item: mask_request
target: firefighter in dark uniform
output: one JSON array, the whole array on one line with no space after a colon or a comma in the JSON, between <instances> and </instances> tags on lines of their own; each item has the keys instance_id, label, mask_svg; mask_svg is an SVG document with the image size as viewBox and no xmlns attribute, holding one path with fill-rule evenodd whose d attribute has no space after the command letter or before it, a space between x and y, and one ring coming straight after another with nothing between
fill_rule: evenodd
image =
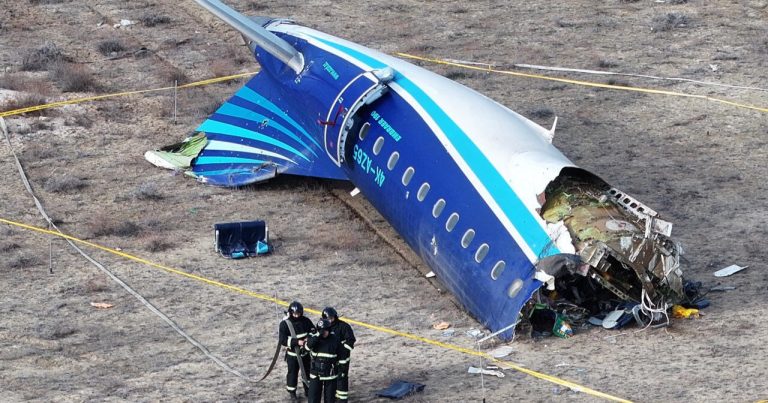
<instances>
[{"instance_id":1,"label":"firefighter in dark uniform","mask_svg":"<svg viewBox=\"0 0 768 403\"><path fill-rule=\"evenodd\" d=\"M331 323L326 319L321 319L316 326L317 332L310 335L305 347L309 352L311 359L309 374L310 382L308 399L309 403L318 403L322 400L326 403L330 403L335 402L335 397L337 377L338 357L338 353L342 348L338 338L334 335L330 333Z\"/></svg>"},{"instance_id":2,"label":"firefighter in dark uniform","mask_svg":"<svg viewBox=\"0 0 768 403\"><path fill-rule=\"evenodd\" d=\"M297 389L297 383L300 371L299 356L303 364L305 371L309 369L310 359L308 352L300 347L305 345L306 340L310 333L314 332L315 328L311 320L303 316L303 305L295 301L289 305L288 313L288 317L280 323L279 330L279 336L280 344L286 347L285 359L287 364L288 370L286 377L286 389L289 393L292 400L294 401L298 400L296 393ZM289 327L288 321L292 326L296 336L292 335ZM308 395L308 388L304 384L304 389L305 395Z\"/></svg>"},{"instance_id":3,"label":"firefighter in dark uniform","mask_svg":"<svg viewBox=\"0 0 768 403\"><path fill-rule=\"evenodd\" d=\"M336 398L343 401L348 400L349 384L348 378L351 352L356 341L353 330L349 324L339 319L337 312L333 307L326 307L322 313L323 319L327 319L331 324L330 332L338 338L341 344L341 348L338 354L339 358L338 376L337 385Z\"/></svg>"}]
</instances>

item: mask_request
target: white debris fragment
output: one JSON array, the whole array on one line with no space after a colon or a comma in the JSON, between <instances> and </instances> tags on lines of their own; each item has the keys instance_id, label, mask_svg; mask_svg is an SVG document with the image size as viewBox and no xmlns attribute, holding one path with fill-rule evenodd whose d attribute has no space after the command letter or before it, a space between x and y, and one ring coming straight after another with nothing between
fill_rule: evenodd
<instances>
[{"instance_id":1,"label":"white debris fragment","mask_svg":"<svg viewBox=\"0 0 768 403\"><path fill-rule=\"evenodd\" d=\"M436 276L434 272L432 271L428 272L425 276L427 278L432 278Z\"/></svg>"},{"instance_id":2,"label":"white debris fragment","mask_svg":"<svg viewBox=\"0 0 768 403\"><path fill-rule=\"evenodd\" d=\"M360 189L356 187L350 192L350 196L354 197L360 193Z\"/></svg>"},{"instance_id":3,"label":"white debris fragment","mask_svg":"<svg viewBox=\"0 0 768 403\"><path fill-rule=\"evenodd\" d=\"M478 374L482 373L482 374L495 376L499 378L504 378L505 376L506 375L502 372L497 370L491 370L478 368L470 366L468 369L468 373L473 374Z\"/></svg>"},{"instance_id":4,"label":"white debris fragment","mask_svg":"<svg viewBox=\"0 0 768 403\"><path fill-rule=\"evenodd\" d=\"M731 265L727 267L714 272L714 276L719 277L724 277L729 276L740 271L749 267L750 266L745 266Z\"/></svg>"},{"instance_id":5,"label":"white debris fragment","mask_svg":"<svg viewBox=\"0 0 768 403\"><path fill-rule=\"evenodd\" d=\"M126 27L134 24L137 22L126 19L121 19L120 22L113 25L113 28L117 28Z\"/></svg>"},{"instance_id":6,"label":"white debris fragment","mask_svg":"<svg viewBox=\"0 0 768 403\"><path fill-rule=\"evenodd\" d=\"M507 356L514 352L514 348L510 346L501 346L489 352L489 353L492 357L497 358L502 358Z\"/></svg>"},{"instance_id":7,"label":"white debris fragment","mask_svg":"<svg viewBox=\"0 0 768 403\"><path fill-rule=\"evenodd\" d=\"M484 333L483 332L479 330L474 328L470 328L466 333L469 337L475 338L479 338L483 336Z\"/></svg>"}]
</instances>

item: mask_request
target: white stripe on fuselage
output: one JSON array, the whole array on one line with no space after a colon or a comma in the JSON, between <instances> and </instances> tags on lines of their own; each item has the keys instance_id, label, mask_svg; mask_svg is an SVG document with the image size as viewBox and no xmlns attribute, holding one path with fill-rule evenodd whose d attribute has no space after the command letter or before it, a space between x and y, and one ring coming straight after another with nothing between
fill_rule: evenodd
<instances>
[{"instance_id":1,"label":"white stripe on fuselage","mask_svg":"<svg viewBox=\"0 0 768 403\"><path fill-rule=\"evenodd\" d=\"M267 156L280 159L294 163L294 161L286 157L279 154L262 149L229 142L212 140L206 145L205 149L207 150L228 151L249 153Z\"/></svg>"},{"instance_id":2,"label":"white stripe on fuselage","mask_svg":"<svg viewBox=\"0 0 768 403\"><path fill-rule=\"evenodd\" d=\"M536 263L539 257L528 242L534 242L524 238L499 203L504 201L496 199L476 174L459 151L436 121L416 99L406 90L395 82L390 82L389 86L408 103L424 120L436 135L441 144L445 147L451 157L457 164L470 183L478 192L487 205L517 243L532 263ZM317 38L347 47L363 54L385 65L406 63L383 54L369 55L372 50L360 46L323 33L299 26L289 26L286 30L275 29L292 35L299 36L317 47L340 57L363 70L371 70L375 68L335 47L325 44ZM507 187L522 201L526 208L525 213L530 214L536 224L540 227L543 234L548 233L542 218L532 215L531 196L535 204L535 192L527 199L522 197L510 186L512 181L507 177ZM477 142L466 130L462 129L470 140L475 143L475 147L480 147ZM490 162L498 172L502 172L499 166ZM437 103L434 98L430 97L439 108L445 107ZM409 69L402 66L398 66L402 69ZM403 75L403 70L397 72ZM544 185L538 191L543 191ZM538 134L532 130L531 134Z\"/></svg>"},{"instance_id":3,"label":"white stripe on fuselage","mask_svg":"<svg viewBox=\"0 0 768 403\"><path fill-rule=\"evenodd\" d=\"M436 135L441 144L442 144L467 178L472 186L477 190L481 197L507 230L512 237L532 263L536 262L538 258L534 252L502 210L498 204L458 151L449 140L437 123L421 106L411 95L396 83L389 83L390 87L408 102L423 119L428 126Z\"/></svg>"}]
</instances>

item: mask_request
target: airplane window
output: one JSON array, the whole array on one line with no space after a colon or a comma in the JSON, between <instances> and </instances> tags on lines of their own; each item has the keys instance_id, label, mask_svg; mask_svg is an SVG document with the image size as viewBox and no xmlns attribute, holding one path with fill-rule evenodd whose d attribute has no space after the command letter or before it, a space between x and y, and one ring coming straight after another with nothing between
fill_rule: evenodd
<instances>
[{"instance_id":1,"label":"airplane window","mask_svg":"<svg viewBox=\"0 0 768 403\"><path fill-rule=\"evenodd\" d=\"M417 196L418 201L423 201L428 193L430 189L430 185L426 182L421 185L421 186L418 191Z\"/></svg>"},{"instance_id":2,"label":"airplane window","mask_svg":"<svg viewBox=\"0 0 768 403\"><path fill-rule=\"evenodd\" d=\"M436 218L440 216L444 208L446 203L444 199L439 199L435 204L433 208L432 215Z\"/></svg>"},{"instance_id":3,"label":"airplane window","mask_svg":"<svg viewBox=\"0 0 768 403\"><path fill-rule=\"evenodd\" d=\"M508 295L510 298L514 298L520 291L521 290L523 285L523 281L520 279L516 279L510 286L508 290Z\"/></svg>"},{"instance_id":4,"label":"airplane window","mask_svg":"<svg viewBox=\"0 0 768 403\"><path fill-rule=\"evenodd\" d=\"M378 155L380 153L383 146L384 142L385 141L383 136L378 137L375 142L373 147L373 151L374 155Z\"/></svg>"},{"instance_id":5,"label":"airplane window","mask_svg":"<svg viewBox=\"0 0 768 403\"><path fill-rule=\"evenodd\" d=\"M450 232L454 229L459 219L459 215L456 213L452 213L449 217L446 223L446 229L449 233Z\"/></svg>"},{"instance_id":6,"label":"airplane window","mask_svg":"<svg viewBox=\"0 0 768 403\"><path fill-rule=\"evenodd\" d=\"M390 171L393 170L397 163L399 159L399 153L396 151L391 154L391 155L388 161L387 166L387 167Z\"/></svg>"},{"instance_id":7,"label":"airplane window","mask_svg":"<svg viewBox=\"0 0 768 403\"><path fill-rule=\"evenodd\" d=\"M475 231L472 229L468 229L465 233L463 237L462 236L461 244L463 248L467 248L469 246L473 239L475 235Z\"/></svg>"},{"instance_id":8,"label":"airplane window","mask_svg":"<svg viewBox=\"0 0 768 403\"><path fill-rule=\"evenodd\" d=\"M503 261L498 261L494 266L491 272L491 276L493 280L497 280L505 268L505 262Z\"/></svg>"},{"instance_id":9,"label":"airplane window","mask_svg":"<svg viewBox=\"0 0 768 403\"><path fill-rule=\"evenodd\" d=\"M408 167L405 171L403 175L402 180L403 185L407 186L410 182L415 171L413 167Z\"/></svg>"},{"instance_id":10,"label":"airplane window","mask_svg":"<svg viewBox=\"0 0 768 403\"><path fill-rule=\"evenodd\" d=\"M484 243L477 250L475 254L475 259L477 263L481 263L486 256L489 250L489 245Z\"/></svg>"},{"instance_id":11,"label":"airplane window","mask_svg":"<svg viewBox=\"0 0 768 403\"><path fill-rule=\"evenodd\" d=\"M371 125L367 122L365 122L361 128L359 132L359 138L360 140L364 140L367 135Z\"/></svg>"}]
</instances>

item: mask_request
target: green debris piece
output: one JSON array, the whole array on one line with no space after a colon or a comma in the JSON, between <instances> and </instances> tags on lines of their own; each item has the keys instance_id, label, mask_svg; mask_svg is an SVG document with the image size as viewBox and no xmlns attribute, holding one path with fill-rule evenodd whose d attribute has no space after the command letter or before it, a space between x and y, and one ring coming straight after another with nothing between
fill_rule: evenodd
<instances>
[{"instance_id":1,"label":"green debris piece","mask_svg":"<svg viewBox=\"0 0 768 403\"><path fill-rule=\"evenodd\" d=\"M196 158L206 145L207 141L205 132L199 132L194 135L186 139L182 142L153 151L149 151L145 154L145 158L155 165L170 169L184 170L189 168L193 159Z\"/></svg>"},{"instance_id":2,"label":"green debris piece","mask_svg":"<svg viewBox=\"0 0 768 403\"><path fill-rule=\"evenodd\" d=\"M596 228L592 227L584 228L579 231L577 235L580 241L584 241L592 239L597 240L604 242L607 242L609 238L608 236Z\"/></svg>"}]
</instances>

